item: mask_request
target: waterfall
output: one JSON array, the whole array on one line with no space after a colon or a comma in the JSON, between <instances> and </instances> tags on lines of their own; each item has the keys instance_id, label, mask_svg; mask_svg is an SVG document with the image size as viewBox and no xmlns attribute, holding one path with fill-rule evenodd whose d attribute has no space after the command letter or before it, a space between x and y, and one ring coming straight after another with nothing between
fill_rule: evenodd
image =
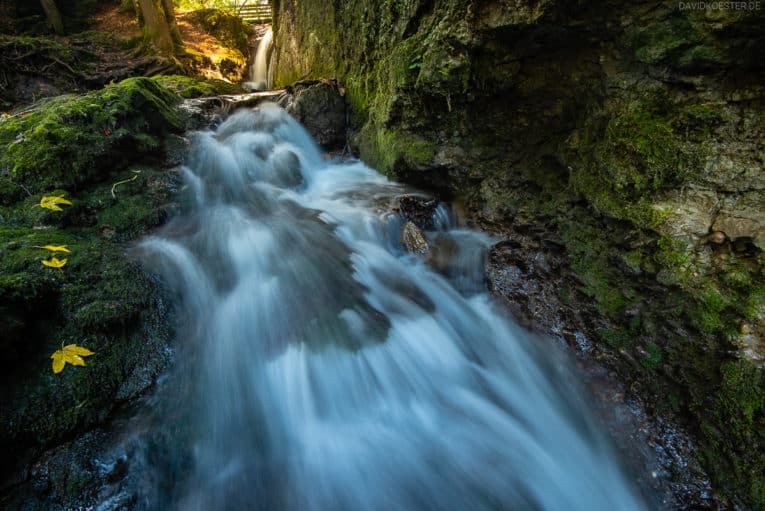
<instances>
[{"instance_id":1,"label":"waterfall","mask_svg":"<svg viewBox=\"0 0 765 511\"><path fill-rule=\"evenodd\" d=\"M523 330L493 305L483 283L482 264L491 241L485 234L457 227L444 207L436 211L426 236L433 252L443 247L437 264L406 252L400 241L404 218L392 207L400 195L412 192L357 161L327 161L305 130L279 107L268 103L253 111L238 111L213 131L196 133L182 177L181 212L158 233L142 242L139 251L148 269L159 274L173 296L179 317L175 369L161 382L135 434L143 438L129 465L139 490L138 509L208 510L212 509L329 510L634 510L646 508L600 431L578 389L577 379L556 343Z\"/></svg>"},{"instance_id":2,"label":"waterfall","mask_svg":"<svg viewBox=\"0 0 765 511\"><path fill-rule=\"evenodd\" d=\"M272 77L270 67L270 58L273 41L273 31L269 29L260 41L257 48L253 63L251 67L250 76L251 82L253 83L252 88L256 90L267 90L271 88L272 84Z\"/></svg>"}]
</instances>

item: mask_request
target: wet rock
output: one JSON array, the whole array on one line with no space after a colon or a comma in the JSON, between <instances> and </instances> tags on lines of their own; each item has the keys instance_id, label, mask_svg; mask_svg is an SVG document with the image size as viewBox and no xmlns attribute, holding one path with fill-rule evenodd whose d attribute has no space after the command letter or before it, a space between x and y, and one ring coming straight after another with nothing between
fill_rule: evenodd
<instances>
[{"instance_id":1,"label":"wet rock","mask_svg":"<svg viewBox=\"0 0 765 511\"><path fill-rule=\"evenodd\" d=\"M425 196L413 195L405 195L398 198L398 208L403 217L408 221L413 223L422 230L432 230L434 227L434 221L433 217L438 203L434 198Z\"/></svg>"},{"instance_id":2,"label":"wet rock","mask_svg":"<svg viewBox=\"0 0 765 511\"><path fill-rule=\"evenodd\" d=\"M274 176L274 181L278 186L287 187L297 187L303 183L303 177L301 173L299 157L291 150L283 147L279 147L274 150L269 159Z\"/></svg>"},{"instance_id":3,"label":"wet rock","mask_svg":"<svg viewBox=\"0 0 765 511\"><path fill-rule=\"evenodd\" d=\"M430 249L428 243L421 230L413 222L409 221L403 226L401 234L401 241L407 252L425 257L427 257L430 253Z\"/></svg>"},{"instance_id":4,"label":"wet rock","mask_svg":"<svg viewBox=\"0 0 765 511\"><path fill-rule=\"evenodd\" d=\"M504 298L517 319L523 323L549 333L561 333L564 329L564 320L567 311L558 294L563 275L549 276L551 272L561 267L563 254L551 251L547 253L532 248L533 243L526 237L515 235L491 247L489 252L486 270L487 282L490 291ZM572 340L573 332L566 335Z\"/></svg>"},{"instance_id":5,"label":"wet rock","mask_svg":"<svg viewBox=\"0 0 765 511\"><path fill-rule=\"evenodd\" d=\"M665 406L668 395L707 444L707 467L727 496L757 508L765 505L759 474L763 472L762 412L747 423L740 417L748 387L730 390L727 404L711 412L705 402L720 391L720 365L732 355L727 331L762 304L761 287L762 210L765 175L762 171L765 109L761 58L750 48L763 47L762 10L705 12L632 2L584 5L570 10L562 2L467 2L469 9L455 9L453 1L417 2L393 15L373 2L363 2L372 23L381 29L372 34L353 21L356 5L307 0L298 9L291 3L279 3L280 24L275 32L276 81L285 83L318 69L347 82L361 157L382 171L427 190L443 190L470 199L471 216L487 230L517 244L492 250L488 284L506 291L516 313L545 330L556 326L549 316L559 305L567 320L585 320L580 329L592 340L594 355L606 358L626 381L644 383L645 397ZM561 254L544 252L549 272L529 254L532 246L517 234L544 231L561 241ZM730 242L710 246L704 239L713 230L725 231ZM423 48L410 45L413 33L432 43ZM646 335L637 350L635 335ZM428 16L440 23L421 23Z\"/></svg>"},{"instance_id":6,"label":"wet rock","mask_svg":"<svg viewBox=\"0 0 765 511\"><path fill-rule=\"evenodd\" d=\"M286 88L288 97L280 104L303 125L320 145L326 149L338 149L343 148L346 142L346 108L344 99L336 81L300 81Z\"/></svg>"},{"instance_id":7,"label":"wet rock","mask_svg":"<svg viewBox=\"0 0 765 511\"><path fill-rule=\"evenodd\" d=\"M430 252L430 256L427 263L437 271L444 273L448 272L453 259L457 254L459 250L459 246L453 238L444 236L436 236L429 245Z\"/></svg>"}]
</instances>

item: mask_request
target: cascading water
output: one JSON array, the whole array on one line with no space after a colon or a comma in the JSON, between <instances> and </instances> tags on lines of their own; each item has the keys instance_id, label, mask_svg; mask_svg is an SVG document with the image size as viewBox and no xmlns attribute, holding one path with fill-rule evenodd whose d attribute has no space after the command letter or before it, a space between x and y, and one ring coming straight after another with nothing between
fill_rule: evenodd
<instances>
[{"instance_id":1,"label":"cascading water","mask_svg":"<svg viewBox=\"0 0 765 511\"><path fill-rule=\"evenodd\" d=\"M261 40L258 45L253 63L250 70L250 79L252 83L252 88L256 90L267 90L271 88L272 81L269 66L269 59L271 52L273 41L273 33L271 29L268 30Z\"/></svg>"},{"instance_id":2,"label":"cascading water","mask_svg":"<svg viewBox=\"0 0 765 511\"><path fill-rule=\"evenodd\" d=\"M628 510L645 508L596 428L554 343L529 335L494 309L482 285L481 266L489 240L480 233L452 227L442 209L434 218L437 227L427 234L433 246L449 247L437 270L404 250L399 239L403 221L389 206L407 190L359 162L326 161L307 133L279 107L270 104L234 114L215 131L196 134L185 170L184 210L158 234L142 242L141 255L149 268L160 273L177 298L180 317L176 368L158 387L149 416L142 418L136 434L145 437L131 464L140 494L138 509L394 510L533 509L562 510Z\"/></svg>"}]
</instances>

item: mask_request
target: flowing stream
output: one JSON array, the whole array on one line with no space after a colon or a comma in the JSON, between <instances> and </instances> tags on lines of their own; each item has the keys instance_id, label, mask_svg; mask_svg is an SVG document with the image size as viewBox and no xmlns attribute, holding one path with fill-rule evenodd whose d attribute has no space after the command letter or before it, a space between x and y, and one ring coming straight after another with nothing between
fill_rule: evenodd
<instances>
[{"instance_id":1,"label":"flowing stream","mask_svg":"<svg viewBox=\"0 0 765 511\"><path fill-rule=\"evenodd\" d=\"M433 246L447 247L438 265L406 253L400 241L403 218L390 208L402 194L412 192L357 161L328 161L304 129L280 108L269 103L253 111L238 111L215 130L196 134L184 173L181 214L139 247L147 268L160 274L175 296L179 318L176 362L173 371L161 382L135 434L149 437L130 468L141 485L138 509L216 510L465 510L469 509L628 510L646 507L592 419L557 344L524 331L493 306L483 284L483 260L490 241L484 234L454 227L446 209L438 209L427 237Z\"/></svg>"}]
</instances>

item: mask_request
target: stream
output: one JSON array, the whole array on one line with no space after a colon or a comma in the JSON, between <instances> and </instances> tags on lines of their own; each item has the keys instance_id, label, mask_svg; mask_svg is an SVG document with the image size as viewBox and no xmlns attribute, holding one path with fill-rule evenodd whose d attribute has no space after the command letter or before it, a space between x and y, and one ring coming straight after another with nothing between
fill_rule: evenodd
<instances>
[{"instance_id":1,"label":"stream","mask_svg":"<svg viewBox=\"0 0 765 511\"><path fill-rule=\"evenodd\" d=\"M183 174L182 212L137 249L147 269L160 275L175 301L178 320L175 365L126 428L124 443L138 446L131 453L129 478L139 496L135 509L208 510L212 509L331 510L485 509L628 510L647 508L589 409L569 360L556 342L527 333L492 303L484 284L483 261L491 240L484 234L458 227L446 207L437 209L426 235L430 244L450 247L446 260L435 266L405 250L400 237L405 218L394 209L398 198L413 191L390 180L358 161L327 160L305 130L277 105L266 104L253 111L239 110L213 131L196 132Z\"/></svg>"}]
</instances>

